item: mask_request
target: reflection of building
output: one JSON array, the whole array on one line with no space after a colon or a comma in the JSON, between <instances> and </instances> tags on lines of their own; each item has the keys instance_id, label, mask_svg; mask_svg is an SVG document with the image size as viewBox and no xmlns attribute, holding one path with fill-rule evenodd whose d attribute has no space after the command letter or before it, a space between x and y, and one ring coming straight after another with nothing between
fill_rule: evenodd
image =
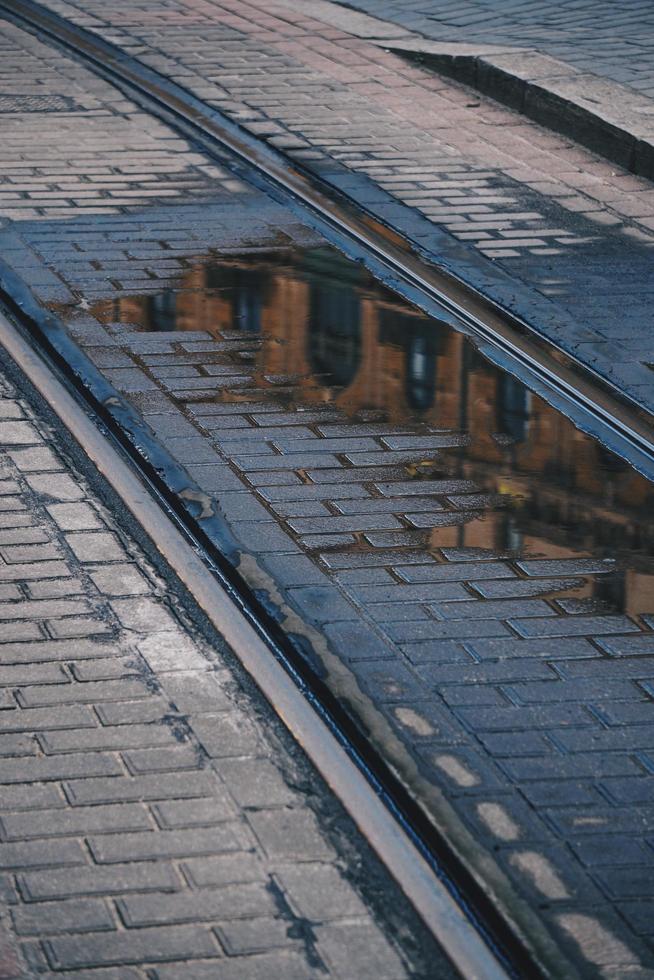
<instances>
[{"instance_id":1,"label":"reflection of building","mask_svg":"<svg viewBox=\"0 0 654 980\"><path fill-rule=\"evenodd\" d=\"M264 376L292 377L298 402L331 402L349 413L371 413L407 430L407 423L464 431L470 435L470 448L442 453L436 464L445 472L469 478L487 490L504 494L507 504L461 526L433 529L432 542L441 546L464 545L560 557L593 553L622 559L626 572L593 584L594 591L612 589L611 599L633 613L649 608L654 594L654 496L651 485L519 383L481 358L462 335L430 319L372 281L361 268L327 249L297 254L283 251L231 258L191 268L177 291L154 296L123 298L103 304L95 311L110 320L141 324L147 330L206 330L220 336L260 337L256 383L265 385Z\"/></svg>"}]
</instances>

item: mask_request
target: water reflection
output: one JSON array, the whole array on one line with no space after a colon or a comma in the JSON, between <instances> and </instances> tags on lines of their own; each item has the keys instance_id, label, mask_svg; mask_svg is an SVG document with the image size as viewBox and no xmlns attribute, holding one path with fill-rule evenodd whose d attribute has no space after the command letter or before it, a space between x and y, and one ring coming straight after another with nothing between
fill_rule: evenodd
<instances>
[{"instance_id":1,"label":"water reflection","mask_svg":"<svg viewBox=\"0 0 654 980\"><path fill-rule=\"evenodd\" d=\"M364 270L327 248L301 253L283 251L206 260L193 266L176 290L153 296L124 298L100 304L93 312L108 321L137 324L142 330L204 330L223 341L241 337L254 352L252 385L258 387L257 398L291 399L298 404L330 403L354 421L372 419L394 424L402 433L446 428L469 434L467 447L443 451L424 473L460 476L501 497L499 506L481 507L482 514L458 524L427 529L425 546L480 548L551 557L591 556L619 558L619 572L587 582L579 594L635 614L648 610L654 595L654 518L652 485L510 376L491 365L457 332L428 318L376 283ZM215 397L226 401L243 396L223 388ZM419 465L409 472L420 477ZM239 354L225 352L227 361Z\"/></svg>"}]
</instances>

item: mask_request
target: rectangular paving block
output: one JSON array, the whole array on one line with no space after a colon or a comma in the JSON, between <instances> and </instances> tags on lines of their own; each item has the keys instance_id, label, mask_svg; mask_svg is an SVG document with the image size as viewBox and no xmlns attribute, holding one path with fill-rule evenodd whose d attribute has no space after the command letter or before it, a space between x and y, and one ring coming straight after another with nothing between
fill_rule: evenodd
<instances>
[{"instance_id":1,"label":"rectangular paving block","mask_svg":"<svg viewBox=\"0 0 654 980\"><path fill-rule=\"evenodd\" d=\"M168 926L160 929L144 929L131 931L90 933L79 937L62 937L50 938L44 942L49 960L57 970L125 963L138 963L146 961L186 960L198 957L220 955L219 947L209 931L201 927L191 926Z\"/></svg>"},{"instance_id":2,"label":"rectangular paving block","mask_svg":"<svg viewBox=\"0 0 654 980\"><path fill-rule=\"evenodd\" d=\"M164 862L132 862L112 867L105 867L94 865L56 870L29 872L20 875L19 884L21 892L28 902L39 902L88 895L110 895L128 892L175 891L181 889L181 880L171 864Z\"/></svg>"},{"instance_id":3,"label":"rectangular paving block","mask_svg":"<svg viewBox=\"0 0 654 980\"><path fill-rule=\"evenodd\" d=\"M537 637L554 636L558 637L602 635L635 632L639 631L638 626L626 616L562 616L545 619L537 618L527 620L510 618L510 623L519 634L526 637Z\"/></svg>"},{"instance_id":4,"label":"rectangular paving block","mask_svg":"<svg viewBox=\"0 0 654 980\"><path fill-rule=\"evenodd\" d=\"M241 846L232 826L222 825L207 829L129 833L117 835L90 838L89 845L95 859L98 863L107 864L168 858L183 858L203 854L209 855L222 852L239 850Z\"/></svg>"}]
</instances>

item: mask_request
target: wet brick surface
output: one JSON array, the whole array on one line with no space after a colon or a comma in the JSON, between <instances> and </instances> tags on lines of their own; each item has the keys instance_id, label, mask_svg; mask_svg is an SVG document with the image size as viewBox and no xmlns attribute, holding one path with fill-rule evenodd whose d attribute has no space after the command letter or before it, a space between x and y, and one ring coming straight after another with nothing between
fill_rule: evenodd
<instances>
[{"instance_id":1,"label":"wet brick surface","mask_svg":"<svg viewBox=\"0 0 654 980\"><path fill-rule=\"evenodd\" d=\"M2 232L3 254L38 296L69 316L71 333L221 509L243 551L257 558L256 585L264 593L281 584L287 608L311 638L329 638L330 668L356 693L396 763L418 771L423 786L438 787L457 814L450 832L471 832L517 890L561 936L571 936L573 953L597 966L597 936L616 970L652 961L651 936L632 906L651 900L651 882L641 869L653 852L646 828L652 802L652 679L649 665L651 618L609 617L589 609L582 617L549 595L600 579L604 571L570 559L532 564L461 539L456 528L480 528L496 507L477 480L455 478L458 431L454 424L449 447L429 448L399 440L416 434L433 441L435 433L383 420L352 419L336 406L300 413L285 397L295 382L284 361L271 366L265 386L251 368L261 342L233 330L141 333L120 304L197 275L195 258L211 247L239 253L253 243L268 250L317 241L279 208L203 169L203 157L184 144L166 156L167 130L153 124L163 155L155 186L163 189L179 163L202 174L204 201L185 189L172 207L153 192L151 205L115 204L118 213L95 214L73 200L54 216L31 206ZM159 704L119 651L118 664L93 667L96 657L78 651L67 666L74 629L102 638L104 628L149 631L146 606L139 602L137 624L117 593L110 622L76 606L42 606L54 663L22 675L12 669L10 685L27 682L17 700L7 691L0 716L27 713L33 730L49 733L31 763L45 809L55 808L48 790L62 782L75 806L111 807L134 802L134 780L149 794L154 782L186 798L190 779L206 775L193 748L138 742ZM208 857L201 833L193 846L176 808L156 809L158 861L130 809L124 814L128 825L110 848L99 830L89 830L94 861L91 872L72 846L65 874L46 867L54 851L47 843L7 852L7 860L38 861L21 880L22 894L34 901L63 902L85 896L169 891L177 885L168 868L186 847L185 880L206 888L225 880L239 835L221 837L221 853ZM49 512L65 534L67 561L86 567L88 533L108 533L77 483L42 459L25 463L25 481L34 494L55 493ZM62 558L27 550L46 542L0 543L0 584L11 586L17 573L38 602L81 602L61 592ZM270 859L291 860L285 804L247 820ZM205 968L208 932L179 920L172 941ZM68 735L55 735L63 704L79 732L104 727L99 749L79 753ZM84 968L84 944L67 938L47 944L47 966ZM81 168L144 169L119 147L99 147ZM32 448L33 432L11 406L0 434L16 452ZM26 526L17 488L9 478L0 506L3 527L12 532ZM245 928L209 936L214 954L252 948ZM0 772L11 793L23 786L24 760L0 761ZM12 644L33 641L41 623L14 616ZM234 742L199 719L193 729L204 747ZM291 839L312 842L326 863L310 821L298 815ZM156 934L159 914L135 903L127 915ZM101 325L87 310L96 301L115 303L116 316ZM337 976L338 931L319 934ZM607 843L600 868L583 842L587 837ZM426 460L441 462L447 474L417 479ZM118 751L115 728L133 725L138 732ZM175 671L169 671L173 704L186 695ZM133 569L122 589L148 596ZM116 947L110 936L100 944L105 963L115 962ZM44 161L23 159L20 169L38 177ZM368 926L342 927L355 946ZM478 618L456 613L463 596ZM157 977L174 977L178 968L157 966ZM280 969L276 952L258 968ZM102 539L103 548L124 547L114 536ZM119 778L131 783L127 797L120 796ZM317 449L296 454L297 440ZM29 156L32 140L25 138L19 152ZM195 670L191 698L200 696ZM142 956L135 936L131 956Z\"/></svg>"},{"instance_id":2,"label":"wet brick surface","mask_svg":"<svg viewBox=\"0 0 654 980\"><path fill-rule=\"evenodd\" d=\"M410 65L378 46L295 10L291 5L235 0L199 4L176 0L163 16L138 4L123 4L111 14L99 0L49 1L45 4L130 50L144 44L146 62L353 198L427 251L435 260L497 300L654 411L654 380L649 364L654 361L647 312L651 302L651 255L654 209L652 185L468 89ZM643 3L630 6L621 19L634 25ZM472 10L466 19L474 26L478 11Z\"/></svg>"}]
</instances>

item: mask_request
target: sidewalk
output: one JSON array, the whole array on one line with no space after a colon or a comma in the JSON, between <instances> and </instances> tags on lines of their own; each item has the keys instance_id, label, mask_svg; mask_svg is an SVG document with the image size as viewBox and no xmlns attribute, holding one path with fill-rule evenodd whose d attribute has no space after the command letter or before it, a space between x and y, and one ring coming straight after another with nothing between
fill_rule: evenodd
<instances>
[{"instance_id":1,"label":"sidewalk","mask_svg":"<svg viewBox=\"0 0 654 980\"><path fill-rule=\"evenodd\" d=\"M162 569L156 569L66 455L67 432L53 434L48 424L0 373L0 974L3 978L52 977L106 980L218 980L364 978L453 977L453 972L347 818L218 636L211 636Z\"/></svg>"},{"instance_id":2,"label":"sidewalk","mask_svg":"<svg viewBox=\"0 0 654 980\"><path fill-rule=\"evenodd\" d=\"M362 36L385 38L380 42L469 85L554 130L564 134L650 180L654 175L654 125L652 118L654 91L654 19L650 4L637 0L618 5L609 1L590 5L584 1L547 3L470 0L462 5L418 0L398 4L396 0L355 0L346 6L399 26L394 31L388 22L381 31L373 20L357 24ZM304 8L318 16L331 16L322 0L304 0ZM347 14L339 20L342 27L352 30L356 19Z\"/></svg>"},{"instance_id":3,"label":"sidewalk","mask_svg":"<svg viewBox=\"0 0 654 980\"><path fill-rule=\"evenodd\" d=\"M586 75L593 75L631 88L654 100L654 12L647 0L624 0L619 4L604 0L590 4L584 0L551 0L546 4L525 0L517 4L509 0L464 0L454 3L447 0L347 0L344 7L362 11L382 20L387 20L437 41L526 49L557 59Z\"/></svg>"},{"instance_id":4,"label":"sidewalk","mask_svg":"<svg viewBox=\"0 0 654 980\"><path fill-rule=\"evenodd\" d=\"M72 102L7 114L0 253L36 297L59 316L121 404L129 407L161 459L185 467L184 489L220 536L220 546L336 693L506 913L551 939L588 974L616 978L646 976L652 961L652 723L654 534L651 486L512 379L493 368L454 331L428 320L331 250L320 237L253 188L239 181L73 62L10 25L3 28L8 92L20 83L47 100L65 94ZM361 66L361 41L320 37L325 25L301 25L247 8L266 23L257 30L210 6L177 7L120 10L132 33L175 50L178 62L146 49L142 55L218 102L228 86L241 97L229 110L262 120L244 102L270 103L277 114L302 112L317 126L320 99L367 116L296 150L329 179L366 192L383 217L388 202L378 185L353 174L361 162L374 173L383 140L392 163L378 181L408 185L409 152L434 168L433 137L423 133L413 145L397 114L376 111L381 84L352 80L345 51ZM618 368L629 335L635 348L648 288L643 250L650 233L626 217L618 232L600 230L614 212L596 199L593 243L548 225L549 245L525 236L493 261L473 251L496 251L503 227L473 233L438 226L437 187L425 187L418 213L394 201L392 215L412 214L413 227L492 283L499 261L565 263L540 283L550 297L549 326L563 330L559 296L572 303L573 287L604 289L583 322L589 347L594 314L620 334L608 347ZM449 208L503 225L486 183L505 179L444 151L441 163ZM596 176L595 190L634 181L581 151L558 145L539 162L564 167L544 183L552 191L584 172L569 157L579 155ZM393 58L386 76L404 112L424 75ZM294 68L289 55L273 52L293 43L307 60L321 58L333 74L328 87L313 68ZM609 255L626 264L640 255L640 276L616 286ZM645 208L648 193L625 185L618 196L621 209ZM448 140L474 132L464 103ZM530 125L514 145L522 150L548 135ZM352 168L351 173L327 159L327 142ZM611 289L623 316L613 321L606 301ZM503 271L503 283L520 299L520 284ZM445 83L444 92L462 101L462 89ZM276 124L270 140L290 141Z\"/></svg>"}]
</instances>

